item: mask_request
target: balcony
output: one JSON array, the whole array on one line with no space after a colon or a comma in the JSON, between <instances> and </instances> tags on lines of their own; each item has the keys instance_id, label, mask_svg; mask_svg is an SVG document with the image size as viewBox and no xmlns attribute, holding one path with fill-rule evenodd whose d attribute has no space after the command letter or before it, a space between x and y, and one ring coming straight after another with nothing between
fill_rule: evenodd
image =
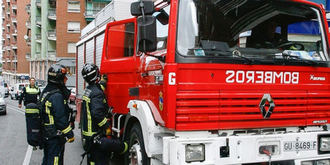
<instances>
[{"instance_id":1,"label":"balcony","mask_svg":"<svg viewBox=\"0 0 330 165\"><path fill-rule=\"evenodd\" d=\"M9 23L5 26L10 27L10 24Z\"/></svg>"},{"instance_id":2,"label":"balcony","mask_svg":"<svg viewBox=\"0 0 330 165\"><path fill-rule=\"evenodd\" d=\"M56 50L48 50L48 59L52 60L56 59Z\"/></svg>"},{"instance_id":3,"label":"balcony","mask_svg":"<svg viewBox=\"0 0 330 165\"><path fill-rule=\"evenodd\" d=\"M11 47L13 50L17 50L17 45L16 44L12 44Z\"/></svg>"},{"instance_id":4,"label":"balcony","mask_svg":"<svg viewBox=\"0 0 330 165\"><path fill-rule=\"evenodd\" d=\"M96 17L96 14L101 10L94 10L86 9L85 14L84 12L85 18L86 20L91 21Z\"/></svg>"},{"instance_id":5,"label":"balcony","mask_svg":"<svg viewBox=\"0 0 330 165\"><path fill-rule=\"evenodd\" d=\"M42 17L38 16L36 18L36 24L40 26L41 28L41 18Z\"/></svg>"},{"instance_id":6,"label":"balcony","mask_svg":"<svg viewBox=\"0 0 330 165\"><path fill-rule=\"evenodd\" d=\"M31 22L29 21L26 22L26 27L29 29L31 29Z\"/></svg>"},{"instance_id":7,"label":"balcony","mask_svg":"<svg viewBox=\"0 0 330 165\"><path fill-rule=\"evenodd\" d=\"M36 42L37 42L41 43L41 34L36 34Z\"/></svg>"},{"instance_id":8,"label":"balcony","mask_svg":"<svg viewBox=\"0 0 330 165\"><path fill-rule=\"evenodd\" d=\"M17 10L17 5L16 4L12 4L12 10Z\"/></svg>"},{"instance_id":9,"label":"balcony","mask_svg":"<svg viewBox=\"0 0 330 165\"><path fill-rule=\"evenodd\" d=\"M17 24L17 19L15 18L11 18L12 23Z\"/></svg>"},{"instance_id":10,"label":"balcony","mask_svg":"<svg viewBox=\"0 0 330 165\"><path fill-rule=\"evenodd\" d=\"M8 34L6 34L7 39L10 39L10 35Z\"/></svg>"},{"instance_id":11,"label":"balcony","mask_svg":"<svg viewBox=\"0 0 330 165\"><path fill-rule=\"evenodd\" d=\"M31 12L31 4L27 4L25 8L26 11L29 15Z\"/></svg>"},{"instance_id":12,"label":"balcony","mask_svg":"<svg viewBox=\"0 0 330 165\"><path fill-rule=\"evenodd\" d=\"M25 55L26 59L30 59L31 57L31 53L26 53L26 57Z\"/></svg>"},{"instance_id":13,"label":"balcony","mask_svg":"<svg viewBox=\"0 0 330 165\"><path fill-rule=\"evenodd\" d=\"M7 3L10 4L10 0L6 0Z\"/></svg>"},{"instance_id":14,"label":"balcony","mask_svg":"<svg viewBox=\"0 0 330 165\"><path fill-rule=\"evenodd\" d=\"M17 30L13 30L15 31L12 33L12 36L17 37Z\"/></svg>"},{"instance_id":15,"label":"balcony","mask_svg":"<svg viewBox=\"0 0 330 165\"><path fill-rule=\"evenodd\" d=\"M5 5L3 4L1 5L4 10L5 6Z\"/></svg>"},{"instance_id":16,"label":"balcony","mask_svg":"<svg viewBox=\"0 0 330 165\"><path fill-rule=\"evenodd\" d=\"M48 40L56 41L56 30L49 30L48 33Z\"/></svg>"},{"instance_id":17,"label":"balcony","mask_svg":"<svg viewBox=\"0 0 330 165\"><path fill-rule=\"evenodd\" d=\"M39 8L41 8L41 0L36 0L36 6Z\"/></svg>"},{"instance_id":18,"label":"balcony","mask_svg":"<svg viewBox=\"0 0 330 165\"><path fill-rule=\"evenodd\" d=\"M11 50L11 46L6 46L7 51L10 51Z\"/></svg>"},{"instance_id":19,"label":"balcony","mask_svg":"<svg viewBox=\"0 0 330 165\"><path fill-rule=\"evenodd\" d=\"M52 20L56 20L56 9L54 8L50 8L48 11L48 19Z\"/></svg>"}]
</instances>

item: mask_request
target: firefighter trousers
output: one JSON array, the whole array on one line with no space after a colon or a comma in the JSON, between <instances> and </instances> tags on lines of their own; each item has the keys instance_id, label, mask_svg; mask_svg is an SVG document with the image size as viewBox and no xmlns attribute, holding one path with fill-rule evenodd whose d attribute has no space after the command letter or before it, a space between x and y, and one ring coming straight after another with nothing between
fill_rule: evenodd
<instances>
[{"instance_id":1,"label":"firefighter trousers","mask_svg":"<svg viewBox=\"0 0 330 165\"><path fill-rule=\"evenodd\" d=\"M56 138L45 140L44 149L44 155L42 165L63 165L63 161L65 146L65 139L62 137L56 137Z\"/></svg>"}]
</instances>

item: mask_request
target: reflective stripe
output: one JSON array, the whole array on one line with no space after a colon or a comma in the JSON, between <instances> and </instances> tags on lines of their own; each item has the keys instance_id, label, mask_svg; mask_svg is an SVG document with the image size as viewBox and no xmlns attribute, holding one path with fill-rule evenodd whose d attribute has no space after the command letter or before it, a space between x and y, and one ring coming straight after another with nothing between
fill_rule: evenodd
<instances>
[{"instance_id":1,"label":"reflective stripe","mask_svg":"<svg viewBox=\"0 0 330 165\"><path fill-rule=\"evenodd\" d=\"M38 94L39 93L39 89L37 88L30 88L29 86L27 87L26 88L26 93L31 94Z\"/></svg>"},{"instance_id":2,"label":"reflective stripe","mask_svg":"<svg viewBox=\"0 0 330 165\"><path fill-rule=\"evenodd\" d=\"M107 120L105 117L99 124L98 122L98 126L101 127L105 124L106 124Z\"/></svg>"},{"instance_id":3,"label":"reflective stripe","mask_svg":"<svg viewBox=\"0 0 330 165\"><path fill-rule=\"evenodd\" d=\"M90 162L90 165L95 165L95 162Z\"/></svg>"},{"instance_id":4,"label":"reflective stripe","mask_svg":"<svg viewBox=\"0 0 330 165\"><path fill-rule=\"evenodd\" d=\"M46 101L45 106L46 110L46 114L48 114L49 122L50 123L45 123L45 125L50 125L54 124L54 119L50 112L49 106L50 107L53 105L48 101Z\"/></svg>"},{"instance_id":5,"label":"reflective stripe","mask_svg":"<svg viewBox=\"0 0 330 165\"><path fill-rule=\"evenodd\" d=\"M102 85L100 85L100 86L103 92L104 90L105 92L105 87Z\"/></svg>"},{"instance_id":6,"label":"reflective stripe","mask_svg":"<svg viewBox=\"0 0 330 165\"><path fill-rule=\"evenodd\" d=\"M72 130L71 126L68 126L66 129L62 130L62 133L66 134L70 131Z\"/></svg>"},{"instance_id":7,"label":"reflective stripe","mask_svg":"<svg viewBox=\"0 0 330 165\"><path fill-rule=\"evenodd\" d=\"M59 157L54 157L54 165L58 165Z\"/></svg>"},{"instance_id":8,"label":"reflective stripe","mask_svg":"<svg viewBox=\"0 0 330 165\"><path fill-rule=\"evenodd\" d=\"M92 136L97 132L92 132L92 119L89 106L90 100L91 99L86 96L83 96L83 99L86 103L87 119L87 132L85 131L83 131L83 135L88 136Z\"/></svg>"},{"instance_id":9,"label":"reflective stripe","mask_svg":"<svg viewBox=\"0 0 330 165\"><path fill-rule=\"evenodd\" d=\"M90 132L82 131L82 134L85 136L92 136L98 132Z\"/></svg>"},{"instance_id":10,"label":"reflective stripe","mask_svg":"<svg viewBox=\"0 0 330 165\"><path fill-rule=\"evenodd\" d=\"M68 103L66 102L68 101L64 100L64 104Z\"/></svg>"},{"instance_id":11,"label":"reflective stripe","mask_svg":"<svg viewBox=\"0 0 330 165\"><path fill-rule=\"evenodd\" d=\"M33 113L39 113L39 109L26 109L26 113L32 114Z\"/></svg>"}]
</instances>

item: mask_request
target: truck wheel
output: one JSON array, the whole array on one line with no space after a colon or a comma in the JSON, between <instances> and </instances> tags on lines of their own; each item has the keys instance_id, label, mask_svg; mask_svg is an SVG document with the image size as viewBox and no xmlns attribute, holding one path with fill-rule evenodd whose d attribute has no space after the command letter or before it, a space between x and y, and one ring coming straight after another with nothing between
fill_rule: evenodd
<instances>
[{"instance_id":1,"label":"truck wheel","mask_svg":"<svg viewBox=\"0 0 330 165\"><path fill-rule=\"evenodd\" d=\"M129 149L128 147L128 151L125 155L125 165L149 165L150 163L150 161L146 154L144 144L142 132L141 128L139 124L135 124L131 129L128 136L125 138L128 143Z\"/></svg>"}]
</instances>

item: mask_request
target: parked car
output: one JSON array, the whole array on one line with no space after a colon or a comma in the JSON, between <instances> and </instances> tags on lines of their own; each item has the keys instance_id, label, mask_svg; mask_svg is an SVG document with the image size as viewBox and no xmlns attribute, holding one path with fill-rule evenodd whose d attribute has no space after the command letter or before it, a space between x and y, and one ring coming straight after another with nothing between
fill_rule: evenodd
<instances>
[{"instance_id":1,"label":"parked car","mask_svg":"<svg viewBox=\"0 0 330 165\"><path fill-rule=\"evenodd\" d=\"M6 105L7 105L5 100L4 97L4 93L1 92L0 95L0 114L5 115L7 114L7 110Z\"/></svg>"},{"instance_id":2,"label":"parked car","mask_svg":"<svg viewBox=\"0 0 330 165\"><path fill-rule=\"evenodd\" d=\"M10 93L10 97L11 99L15 99L18 100L21 95L22 89L30 84L28 83L18 83L14 85L11 89Z\"/></svg>"},{"instance_id":3,"label":"parked car","mask_svg":"<svg viewBox=\"0 0 330 165\"><path fill-rule=\"evenodd\" d=\"M76 99L76 88L71 88L70 92L71 90L71 93L69 98L69 102L72 104L74 104Z\"/></svg>"}]
</instances>

